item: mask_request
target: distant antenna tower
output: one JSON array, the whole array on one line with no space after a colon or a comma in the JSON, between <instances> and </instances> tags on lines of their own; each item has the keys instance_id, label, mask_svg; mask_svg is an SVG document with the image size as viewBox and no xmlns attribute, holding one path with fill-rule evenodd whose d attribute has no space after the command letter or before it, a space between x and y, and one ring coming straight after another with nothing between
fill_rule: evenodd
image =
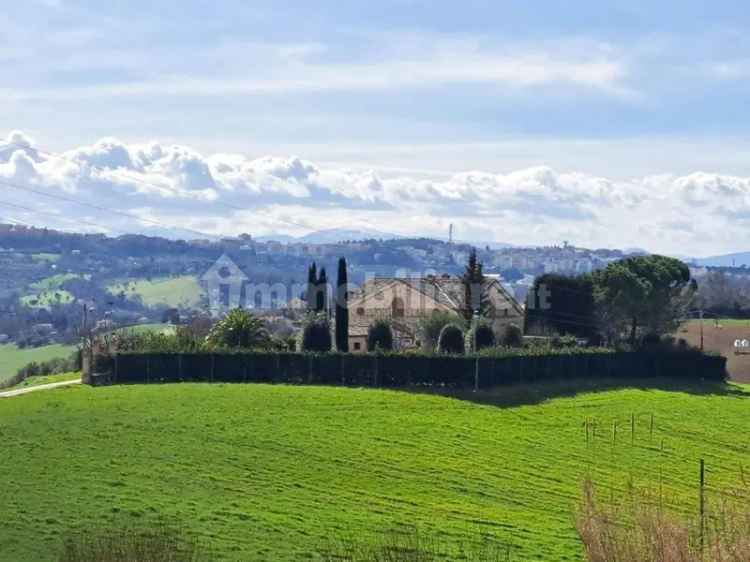
<instances>
[{"instance_id":1,"label":"distant antenna tower","mask_svg":"<svg viewBox=\"0 0 750 562\"><path fill-rule=\"evenodd\" d=\"M452 222L449 226L449 239L448 243L451 244L453 243L453 225Z\"/></svg>"}]
</instances>

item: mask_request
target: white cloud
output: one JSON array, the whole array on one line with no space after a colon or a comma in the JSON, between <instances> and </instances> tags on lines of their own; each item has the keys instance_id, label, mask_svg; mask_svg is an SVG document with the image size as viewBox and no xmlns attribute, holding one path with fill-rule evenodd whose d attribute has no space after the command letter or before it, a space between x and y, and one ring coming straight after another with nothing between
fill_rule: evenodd
<instances>
[{"instance_id":1,"label":"white cloud","mask_svg":"<svg viewBox=\"0 0 750 562\"><path fill-rule=\"evenodd\" d=\"M0 150L0 200L67 217L49 226L71 228L77 220L94 221L117 232L151 230L155 221L171 228L207 231L212 234L287 232L299 234L316 228L363 227L417 235L443 235L449 223L455 223L464 238L491 233L494 240L520 244L547 244L566 239L584 246L640 246L656 251L693 255L741 249L745 243L750 213L750 178L717 174L660 175L628 180L613 179L580 172L560 172L542 165L502 174L472 171L432 180L402 175L380 176L377 171L315 164L297 157L265 157L252 159L236 154L216 154L208 157L181 145L127 144L111 138L68 151L61 156L46 154L22 133L14 132L7 138L12 147ZM3 215L38 224L50 223L49 217L1 207ZM29 190L48 192L72 201L47 198ZM75 201L109 209L92 215L92 209ZM124 212L147 220L141 221L117 213Z\"/></svg>"},{"instance_id":2,"label":"white cloud","mask_svg":"<svg viewBox=\"0 0 750 562\"><path fill-rule=\"evenodd\" d=\"M41 83L34 87L6 88L1 92L7 101L73 101L140 96L215 96L325 92L393 91L457 85L499 86L512 90L525 89L554 84L590 89L619 97L635 98L639 95L625 82L629 71L621 55L605 45L576 45L569 41L534 46L514 43L501 44L482 38L444 34L396 34L370 37L363 41L362 52L352 53L321 43L263 43L228 41L206 45L189 57L176 57L168 51L155 59L150 49L135 47L124 51L119 47L100 47L101 37L87 35L87 30L80 30L73 36L86 44L72 49L60 49L50 42L43 51L30 53L28 59L53 58L55 69L96 74L107 69L117 69L128 78L83 84L67 83L52 85ZM247 68L253 68L249 79Z\"/></svg>"}]
</instances>

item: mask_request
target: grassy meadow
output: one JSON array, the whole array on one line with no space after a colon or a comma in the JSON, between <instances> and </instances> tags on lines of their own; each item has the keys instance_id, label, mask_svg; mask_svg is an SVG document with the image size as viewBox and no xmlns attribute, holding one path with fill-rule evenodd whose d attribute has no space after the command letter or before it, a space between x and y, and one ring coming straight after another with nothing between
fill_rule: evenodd
<instances>
[{"instance_id":1,"label":"grassy meadow","mask_svg":"<svg viewBox=\"0 0 750 562\"><path fill-rule=\"evenodd\" d=\"M49 308L55 305L63 305L71 303L75 300L74 295L62 288L65 282L75 279L82 278L90 278L90 275L82 275L70 273L61 273L43 279L30 285L29 288L30 293L22 297L20 300L23 305L33 308Z\"/></svg>"},{"instance_id":2,"label":"grassy meadow","mask_svg":"<svg viewBox=\"0 0 750 562\"><path fill-rule=\"evenodd\" d=\"M178 526L208 548L214 561L268 561L315 560L333 536L349 536L365 542L379 533L410 527L441 542L476 541L483 535L511 548L511 560L578 561L583 556L574 525L574 509L580 500L581 480L589 476L610 497L624 499L631 484L659 489L666 507L693 515L697 508L698 461L706 458L708 484L717 490L735 487L750 460L750 446L747 441L750 388L739 386L630 388L594 387L575 395L572 386L542 386L452 397L370 389L252 385L175 384L171 385L64 388L0 401L0 437L4 454L0 456L0 501L4 514L0 535L0 559L18 562L51 562L64 537L92 527L147 527L157 522ZM635 416L635 434L631 438L630 417Z\"/></svg>"},{"instance_id":3,"label":"grassy meadow","mask_svg":"<svg viewBox=\"0 0 750 562\"><path fill-rule=\"evenodd\" d=\"M83 275L71 273L61 273L46 278L32 284L29 287L34 290L41 291L53 291L61 288L65 282L81 278L86 279L90 279L91 275Z\"/></svg>"},{"instance_id":4,"label":"grassy meadow","mask_svg":"<svg viewBox=\"0 0 750 562\"><path fill-rule=\"evenodd\" d=\"M2 389L0 392L11 391L49 384L77 380L81 379L81 372L67 372L69 373L64 373L49 375L44 375L29 377L18 384L8 388Z\"/></svg>"},{"instance_id":5,"label":"grassy meadow","mask_svg":"<svg viewBox=\"0 0 750 562\"><path fill-rule=\"evenodd\" d=\"M32 308L49 308L55 305L65 305L74 302L75 298L69 291L63 290L45 290L37 293L23 296L20 300L22 305Z\"/></svg>"},{"instance_id":6,"label":"grassy meadow","mask_svg":"<svg viewBox=\"0 0 750 562\"><path fill-rule=\"evenodd\" d=\"M109 286L107 290L114 295L125 294L127 298L133 298L139 296L146 306L166 305L172 307L195 307L199 305L204 291L196 278L191 276L181 276L172 278L148 280L143 279L121 282Z\"/></svg>"},{"instance_id":7,"label":"grassy meadow","mask_svg":"<svg viewBox=\"0 0 750 562\"><path fill-rule=\"evenodd\" d=\"M40 362L58 358L65 358L71 355L77 347L57 344L35 348L18 349L14 344L4 344L0 346L0 384L13 376L14 376L19 369L32 362Z\"/></svg>"}]
</instances>

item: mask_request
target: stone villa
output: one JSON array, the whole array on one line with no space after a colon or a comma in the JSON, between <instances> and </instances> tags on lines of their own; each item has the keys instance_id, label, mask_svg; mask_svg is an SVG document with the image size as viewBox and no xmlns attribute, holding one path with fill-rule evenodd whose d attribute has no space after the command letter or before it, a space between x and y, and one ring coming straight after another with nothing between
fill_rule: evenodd
<instances>
[{"instance_id":1,"label":"stone villa","mask_svg":"<svg viewBox=\"0 0 750 562\"><path fill-rule=\"evenodd\" d=\"M368 327L377 319L384 318L391 320L394 333L394 343L397 348L419 347L418 323L421 317L440 311L460 313L465 299L464 287L461 278L446 275L417 278L376 278L368 281L358 290L349 295L349 350L353 352L366 352ZM483 291L489 302L489 318L498 334L508 324L523 325L523 308L503 287L497 279L487 278L484 284Z\"/></svg>"}]
</instances>

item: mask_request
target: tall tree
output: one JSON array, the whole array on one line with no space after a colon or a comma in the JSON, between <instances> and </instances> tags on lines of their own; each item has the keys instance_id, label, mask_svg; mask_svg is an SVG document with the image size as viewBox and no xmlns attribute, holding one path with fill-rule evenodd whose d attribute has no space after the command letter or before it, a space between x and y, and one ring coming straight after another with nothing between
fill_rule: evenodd
<instances>
[{"instance_id":1,"label":"tall tree","mask_svg":"<svg viewBox=\"0 0 750 562\"><path fill-rule=\"evenodd\" d=\"M536 278L532 290L528 292L525 314L525 333L530 334L545 335L557 333L563 335L569 334L590 339L596 335L598 326L595 313L593 280L590 275L571 277L554 274L546 274Z\"/></svg>"},{"instance_id":2,"label":"tall tree","mask_svg":"<svg viewBox=\"0 0 750 562\"><path fill-rule=\"evenodd\" d=\"M462 312L466 320L471 320L477 311L481 316L486 313L488 302L484 285L485 278L483 274L483 264L478 260L476 249L472 247L462 279L464 286L464 304Z\"/></svg>"},{"instance_id":3,"label":"tall tree","mask_svg":"<svg viewBox=\"0 0 750 562\"><path fill-rule=\"evenodd\" d=\"M306 297L308 311L312 311L316 310L316 306L317 296L316 298L318 278L317 277L317 267L315 261L308 267L308 277Z\"/></svg>"},{"instance_id":4,"label":"tall tree","mask_svg":"<svg viewBox=\"0 0 750 562\"><path fill-rule=\"evenodd\" d=\"M328 305L327 307L328 285L327 276L325 268L322 267L316 285L316 299L315 312L320 313L327 313Z\"/></svg>"},{"instance_id":5,"label":"tall tree","mask_svg":"<svg viewBox=\"0 0 750 562\"><path fill-rule=\"evenodd\" d=\"M347 265L344 257L340 257L338 264L337 287L336 300L335 319L336 349L341 352L348 352L348 327L349 323L348 306L348 292L347 294L348 280Z\"/></svg>"},{"instance_id":6,"label":"tall tree","mask_svg":"<svg viewBox=\"0 0 750 562\"><path fill-rule=\"evenodd\" d=\"M604 319L608 333L615 336L628 331L630 344L636 344L639 330L651 334L662 334L672 332L678 325L693 297L697 287L686 264L677 259L655 255L628 258L611 264L594 275L595 295L600 317Z\"/></svg>"}]
</instances>

